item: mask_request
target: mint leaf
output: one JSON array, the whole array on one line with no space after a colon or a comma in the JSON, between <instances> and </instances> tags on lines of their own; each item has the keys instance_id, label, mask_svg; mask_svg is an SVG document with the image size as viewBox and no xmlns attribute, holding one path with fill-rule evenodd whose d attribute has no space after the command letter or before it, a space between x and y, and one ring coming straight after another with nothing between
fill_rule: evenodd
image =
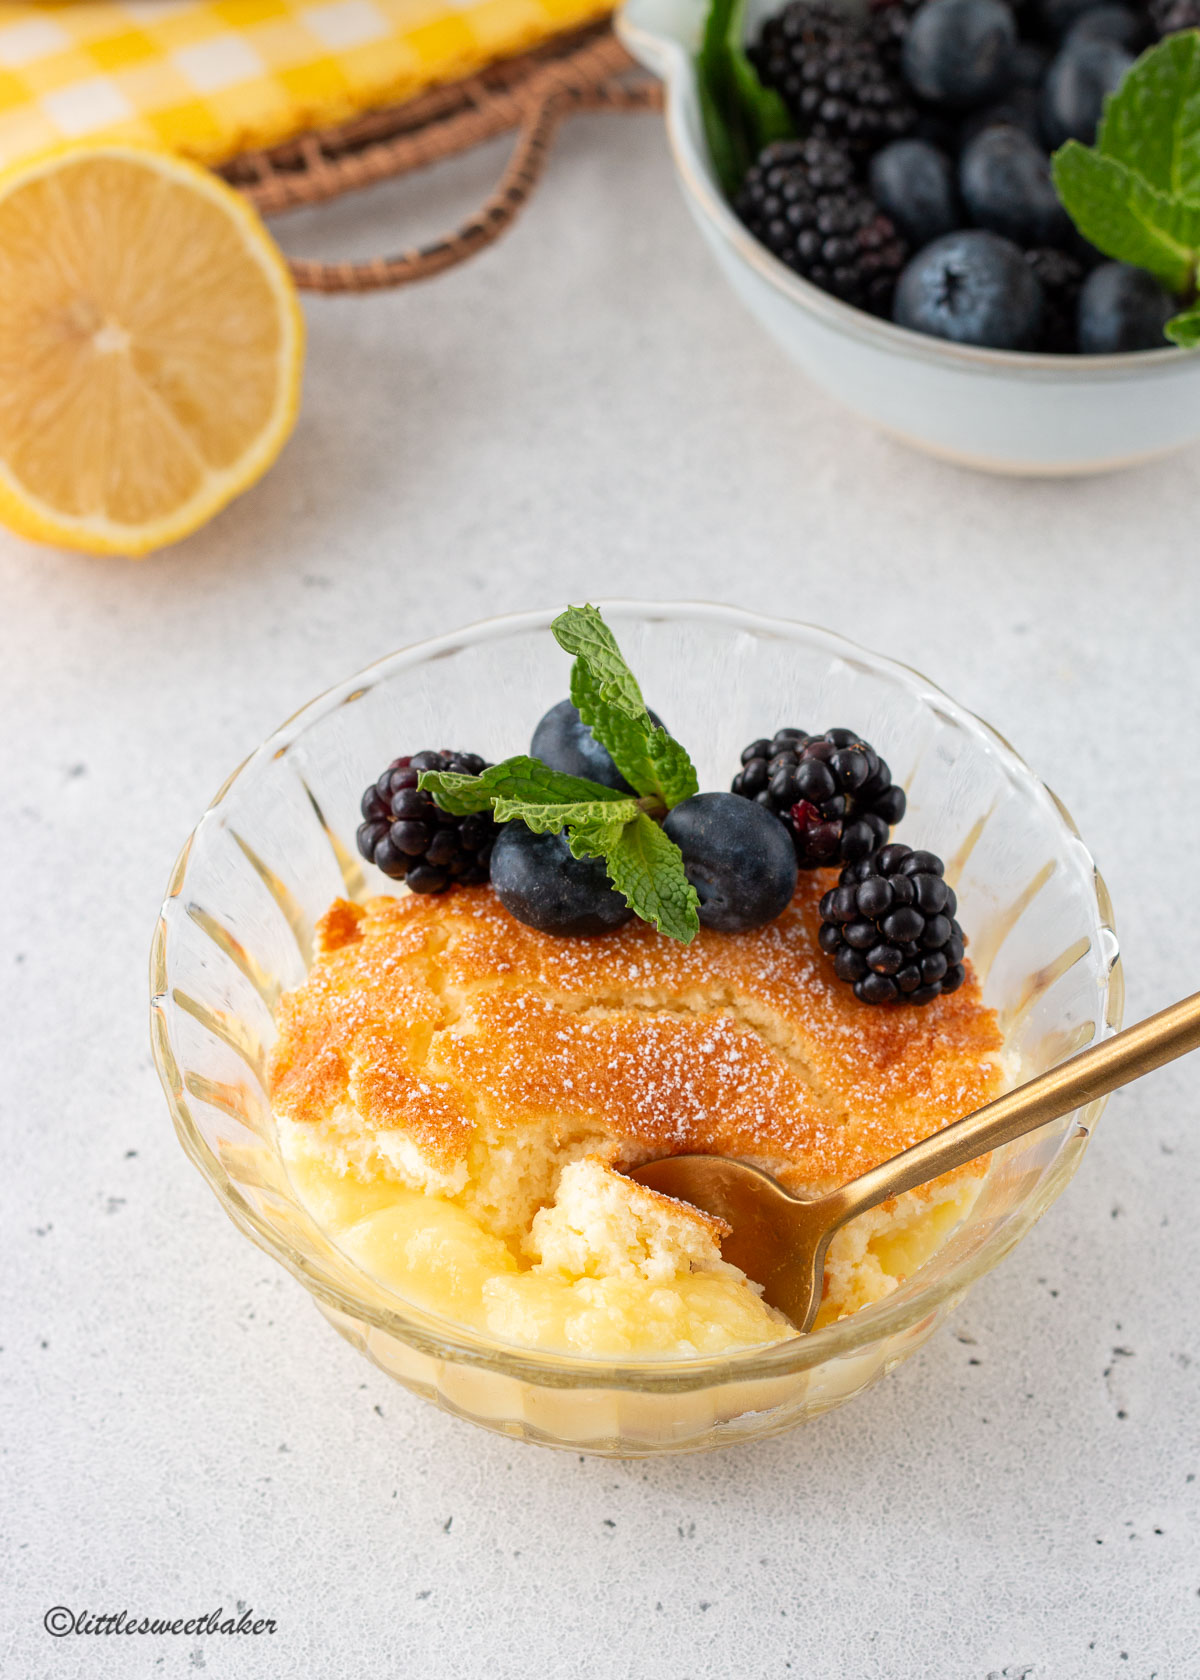
<instances>
[{"instance_id":1,"label":"mint leaf","mask_svg":"<svg viewBox=\"0 0 1200 1680\"><path fill-rule=\"evenodd\" d=\"M1164 330L1168 338L1181 347L1190 349L1200 347L1200 304L1194 304L1191 308L1175 316L1168 321Z\"/></svg>"},{"instance_id":2,"label":"mint leaf","mask_svg":"<svg viewBox=\"0 0 1200 1680\"><path fill-rule=\"evenodd\" d=\"M1070 141L1053 156L1053 175L1058 194L1079 231L1108 257L1136 265L1154 275L1166 288L1189 299L1194 296L1200 252L1200 32L1188 30L1169 36L1141 55L1105 104L1095 149Z\"/></svg>"},{"instance_id":3,"label":"mint leaf","mask_svg":"<svg viewBox=\"0 0 1200 1680\"><path fill-rule=\"evenodd\" d=\"M698 793L698 776L686 749L663 728L656 727L651 730L647 749L654 771L656 784L655 790L668 809Z\"/></svg>"},{"instance_id":4,"label":"mint leaf","mask_svg":"<svg viewBox=\"0 0 1200 1680\"><path fill-rule=\"evenodd\" d=\"M795 131L784 101L777 91L764 86L745 50L746 16L747 0L733 0L725 33L725 46L729 68L729 80L751 151L750 162L769 144L776 140L792 136Z\"/></svg>"},{"instance_id":5,"label":"mint leaf","mask_svg":"<svg viewBox=\"0 0 1200 1680\"><path fill-rule=\"evenodd\" d=\"M502 761L474 777L452 772L424 771L419 778L419 788L431 794L440 808L452 814L463 815L489 809L497 797L537 806L600 802L628 802L628 796L617 790L554 770L532 757L521 755Z\"/></svg>"},{"instance_id":6,"label":"mint leaf","mask_svg":"<svg viewBox=\"0 0 1200 1680\"><path fill-rule=\"evenodd\" d=\"M744 49L746 0L711 0L697 63L697 83L705 135L717 177L726 196L732 199L759 151L771 141L793 135L795 129L780 95L762 84Z\"/></svg>"},{"instance_id":7,"label":"mint leaf","mask_svg":"<svg viewBox=\"0 0 1200 1680\"><path fill-rule=\"evenodd\" d=\"M483 777L451 772L425 771L420 774L418 785L421 790L430 793L441 810L456 815L466 815L491 809L492 792L484 783Z\"/></svg>"},{"instance_id":8,"label":"mint leaf","mask_svg":"<svg viewBox=\"0 0 1200 1680\"><path fill-rule=\"evenodd\" d=\"M697 82L706 139L719 182L727 197L732 198L739 188L751 158L736 99L727 48L731 14L735 11L734 0L711 0L697 63Z\"/></svg>"},{"instance_id":9,"label":"mint leaf","mask_svg":"<svg viewBox=\"0 0 1200 1680\"><path fill-rule=\"evenodd\" d=\"M621 774L639 794L648 795L655 793L653 766L647 750L648 739L652 729L648 714L633 716L603 699L600 684L590 664L582 657L577 657L572 667L570 682L570 697L582 720L609 752Z\"/></svg>"},{"instance_id":10,"label":"mint leaf","mask_svg":"<svg viewBox=\"0 0 1200 1680\"><path fill-rule=\"evenodd\" d=\"M699 902L694 887L688 882L680 849L651 818L640 812L636 820L624 827L616 844L605 850L604 857L610 880L637 915L664 934L684 944L690 943L699 929Z\"/></svg>"},{"instance_id":11,"label":"mint leaf","mask_svg":"<svg viewBox=\"0 0 1200 1680\"><path fill-rule=\"evenodd\" d=\"M1158 218L1159 232L1163 237L1174 241L1179 248L1186 249L1191 260L1193 283L1195 276L1197 254L1200 249L1200 203L1190 203L1186 200L1169 198L1164 199L1156 195L1152 204L1148 197L1137 201Z\"/></svg>"},{"instance_id":12,"label":"mint leaf","mask_svg":"<svg viewBox=\"0 0 1200 1680\"><path fill-rule=\"evenodd\" d=\"M604 859L619 845L626 823L591 822L572 827L567 833L569 849L575 858L592 857Z\"/></svg>"},{"instance_id":13,"label":"mint leaf","mask_svg":"<svg viewBox=\"0 0 1200 1680\"><path fill-rule=\"evenodd\" d=\"M1151 189L1169 198L1200 202L1200 33L1187 29L1164 39L1157 47L1142 55L1125 77L1119 89L1107 100L1097 139L1097 150L1138 173Z\"/></svg>"},{"instance_id":14,"label":"mint leaf","mask_svg":"<svg viewBox=\"0 0 1200 1680\"><path fill-rule=\"evenodd\" d=\"M587 827L598 825L608 828L615 824L618 828L639 816L639 805L631 797L609 802L599 800L556 803L535 802L497 795L492 803L496 822L504 823L520 819L533 831L539 833L559 832L568 825Z\"/></svg>"},{"instance_id":15,"label":"mint leaf","mask_svg":"<svg viewBox=\"0 0 1200 1680\"><path fill-rule=\"evenodd\" d=\"M570 696L583 721L607 749L622 776L642 796L659 799L668 808L698 792L698 778L686 750L661 727L653 725L646 712L636 719L608 704L600 697L600 688L591 667L582 656L576 659L571 672Z\"/></svg>"},{"instance_id":16,"label":"mint leaf","mask_svg":"<svg viewBox=\"0 0 1200 1680\"><path fill-rule=\"evenodd\" d=\"M1172 292L1185 293L1193 283L1200 240L1200 206L1193 207L1155 192L1138 174L1114 158L1070 141L1052 157L1053 179L1060 198L1081 234L1110 257L1146 269Z\"/></svg>"},{"instance_id":17,"label":"mint leaf","mask_svg":"<svg viewBox=\"0 0 1200 1680\"><path fill-rule=\"evenodd\" d=\"M560 645L576 655L571 675L570 696L583 721L610 754L621 774L640 796L660 800L667 809L698 791L697 775L685 749L662 728L653 724L646 710L639 687L611 631L596 608L571 608L551 626Z\"/></svg>"},{"instance_id":18,"label":"mint leaf","mask_svg":"<svg viewBox=\"0 0 1200 1680\"><path fill-rule=\"evenodd\" d=\"M583 608L570 607L551 624L552 633L565 651L586 662L595 684L599 700L633 718L645 717L646 709L638 684L620 651L615 638L596 608L586 604Z\"/></svg>"}]
</instances>

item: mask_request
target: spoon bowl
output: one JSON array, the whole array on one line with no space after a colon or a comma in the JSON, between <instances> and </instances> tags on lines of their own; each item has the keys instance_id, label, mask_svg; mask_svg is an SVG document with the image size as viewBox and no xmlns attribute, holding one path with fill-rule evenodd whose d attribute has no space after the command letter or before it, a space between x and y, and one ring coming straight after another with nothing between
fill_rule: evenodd
<instances>
[{"instance_id":1,"label":"spoon bowl","mask_svg":"<svg viewBox=\"0 0 1200 1680\"><path fill-rule=\"evenodd\" d=\"M773 1176L759 1168L722 1157L695 1154L658 1159L635 1170L629 1175L649 1188L690 1203L724 1220L732 1230L722 1243L722 1258L762 1285L764 1300L787 1316L798 1329L808 1330L821 1301L825 1255L836 1225L831 1226L827 1198L804 1199L790 1194Z\"/></svg>"}]
</instances>

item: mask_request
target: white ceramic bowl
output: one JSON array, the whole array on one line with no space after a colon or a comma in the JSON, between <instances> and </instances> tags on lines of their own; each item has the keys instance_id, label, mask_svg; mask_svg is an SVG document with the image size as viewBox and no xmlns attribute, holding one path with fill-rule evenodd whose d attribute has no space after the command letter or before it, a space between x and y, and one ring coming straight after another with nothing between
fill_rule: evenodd
<instances>
[{"instance_id":1,"label":"white ceramic bowl","mask_svg":"<svg viewBox=\"0 0 1200 1680\"><path fill-rule=\"evenodd\" d=\"M752 237L729 208L714 174L703 135L695 63L707 0L626 0L616 24L629 51L665 81L668 134L686 203L735 292L814 381L870 421L921 450L970 466L996 472L1053 476L1097 472L1150 459L1200 439L1200 355L1176 349L1094 357L1003 352L960 346L908 331L843 304L790 271ZM750 0L750 30L782 0Z\"/></svg>"}]
</instances>

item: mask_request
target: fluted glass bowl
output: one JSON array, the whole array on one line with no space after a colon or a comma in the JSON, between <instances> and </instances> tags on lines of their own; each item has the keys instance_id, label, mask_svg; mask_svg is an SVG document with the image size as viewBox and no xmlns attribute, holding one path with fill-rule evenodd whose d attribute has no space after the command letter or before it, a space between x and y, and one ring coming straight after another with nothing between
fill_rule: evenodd
<instances>
[{"instance_id":1,"label":"fluted glass bowl","mask_svg":"<svg viewBox=\"0 0 1200 1680\"><path fill-rule=\"evenodd\" d=\"M397 752L446 743L496 759L523 748L538 717L567 691L567 664L548 632L552 609L488 621L391 655L312 702L266 741L230 778L198 824L175 866L152 946L152 1029L155 1058L182 1144L240 1230L289 1269L338 1331L399 1382L450 1412L514 1437L580 1451L626 1456L703 1449L775 1433L850 1399L919 1347L978 1279L1009 1251L1060 1192L1078 1164L1101 1103L1089 1107L996 1154L973 1211L929 1261L885 1300L803 1338L723 1357L616 1361L520 1350L424 1312L384 1290L335 1248L294 1195L280 1153L263 1079L277 997L305 979L315 921L337 895L360 899L395 887L354 853L360 791ZM995 732L916 673L820 629L709 604L610 602L603 609L651 701L678 730L696 761L702 787L726 787L744 743L785 723L853 726L876 744L909 794L903 838L945 856L984 991L1028 1074L1043 1070L1120 1025L1122 988L1108 895L1064 808Z\"/></svg>"}]
</instances>

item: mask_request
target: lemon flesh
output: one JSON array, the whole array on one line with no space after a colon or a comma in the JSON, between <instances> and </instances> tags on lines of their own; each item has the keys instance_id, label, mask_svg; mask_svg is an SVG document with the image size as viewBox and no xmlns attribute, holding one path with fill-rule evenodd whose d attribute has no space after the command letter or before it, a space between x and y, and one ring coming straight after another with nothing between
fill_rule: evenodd
<instances>
[{"instance_id":1,"label":"lemon flesh","mask_svg":"<svg viewBox=\"0 0 1200 1680\"><path fill-rule=\"evenodd\" d=\"M0 519L27 537L93 552L141 554L188 534L259 477L274 459L295 422L303 354L303 321L286 266L255 213L238 195L204 170L155 151L108 147L66 150L0 178Z\"/></svg>"}]
</instances>

